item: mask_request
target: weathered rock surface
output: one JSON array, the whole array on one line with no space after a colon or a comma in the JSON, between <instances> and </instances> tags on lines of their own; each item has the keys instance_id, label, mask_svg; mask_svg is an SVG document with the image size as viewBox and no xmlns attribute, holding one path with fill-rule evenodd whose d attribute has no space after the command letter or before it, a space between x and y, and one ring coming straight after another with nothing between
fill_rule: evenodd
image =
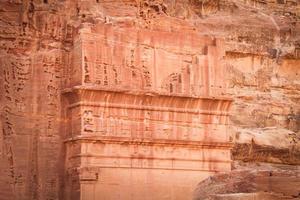
<instances>
[{"instance_id":1,"label":"weathered rock surface","mask_svg":"<svg viewBox=\"0 0 300 200\"><path fill-rule=\"evenodd\" d=\"M76 171L68 170L70 165L77 166L82 162L75 159L70 162L66 159L69 155L68 147L70 136L91 131L108 132L117 135L117 125L99 125L102 109L95 109L96 117L89 110L92 105L88 104L70 114L65 111L68 104L66 97L74 87L84 83L83 89L91 88L70 100L74 102L82 97L96 102L92 89L104 90L107 85L114 88L114 92L108 94L125 93L127 103L134 106L144 106L141 99L156 102L157 106L168 110L189 108L190 114L201 107L184 100L185 96L189 98L198 98L202 96L212 96L231 97L234 101L231 108L230 122L233 128L225 134L221 132L227 129L227 119L222 118L219 122L226 122L226 127L216 126L202 127L189 124L192 114L178 119L174 116L158 136L170 140L177 133L179 139L185 137L191 140L211 141L217 139L228 142L230 132L231 142L236 143L233 149L233 160L291 164L299 166L300 97L300 2L296 0L156 0L151 1L117 0L0 0L0 199L7 200L14 199L65 199L80 196L75 192L66 196L66 190L77 190L80 184L74 180L74 188L69 188L68 179L71 173L85 181L109 180L112 187L103 192L107 194L120 194L115 189L119 184L118 179L102 178L98 168L80 168ZM159 131L151 131L151 114L139 115L143 125L133 132L137 133L144 127L143 138ZM120 123L117 110L109 113L116 113L103 118L111 120L108 124ZM170 193L159 194L161 199L185 199ZM217 155L212 151L204 151L202 155L193 154L197 159ZM141 165L143 160L139 149L132 148L132 152L137 152L136 165ZM222 170L222 165L202 165L213 172ZM202 66L208 66L211 71L212 77L201 76L204 72ZM190 184L189 180L197 178L192 175L186 181L178 182L183 188ZM225 107L212 106L209 110L228 112ZM71 152L78 153L81 149L75 142L71 147ZM101 103L121 103L119 98L112 98ZM86 144L81 150L89 154L93 146ZM138 191L132 191L126 199L140 199L134 195ZM262 200L262 196L271 194L245 194ZM294 172L282 172L286 178L295 177ZM156 180L162 178L166 180L172 175L158 175ZM85 192L90 195L95 188L89 186ZM180 105L172 103L177 97L182 100ZM203 118L201 122L212 122L213 118ZM175 124L180 120L186 123L182 127ZM169 185L171 192L173 185L167 180L163 185ZM199 168L199 165L184 164L184 166ZM107 199L124 199L118 195ZM103 67L103 73L97 72L98 66ZM224 77L218 66L224 66ZM122 70L127 69L133 73L124 74ZM124 182L130 179L124 172ZM205 58L215 64L207 65ZM112 48L95 49L106 45ZM133 135L140 142L141 135ZM167 101L154 101L156 97ZM107 76L104 75L104 67L107 67ZM69 121L74 122L70 131ZM155 68L157 76L151 76ZM188 153L187 159L195 159ZM111 63L122 68L111 67ZM153 54L153 47L159 50ZM166 149L173 157L172 150ZM100 144L96 152L102 150ZM170 126L178 131L172 132ZM220 138L214 136L220 132ZM235 195L225 197L233 199ZM188 130L195 127L195 132ZM87 163L94 160L85 159ZM227 105L217 103L213 105ZM208 80L213 80L210 85ZM145 190L140 193L150 192ZM137 177L136 183L140 183ZM86 197L92 199L97 197Z\"/></svg>"},{"instance_id":2,"label":"weathered rock surface","mask_svg":"<svg viewBox=\"0 0 300 200\"><path fill-rule=\"evenodd\" d=\"M219 174L209 178L202 182L198 185L194 195L193 199L198 200L216 200L221 199L228 200L241 199L245 200L249 199L262 199L266 200L285 199L300 199L300 183L299 170L292 171L282 170L276 170L239 170L226 173Z\"/></svg>"},{"instance_id":3,"label":"weathered rock surface","mask_svg":"<svg viewBox=\"0 0 300 200\"><path fill-rule=\"evenodd\" d=\"M234 160L239 160L251 162L262 162L277 163L299 165L300 163L300 139L299 134L287 129L272 127L267 128L243 128L236 132L235 139L235 145L232 151L232 153Z\"/></svg>"}]
</instances>

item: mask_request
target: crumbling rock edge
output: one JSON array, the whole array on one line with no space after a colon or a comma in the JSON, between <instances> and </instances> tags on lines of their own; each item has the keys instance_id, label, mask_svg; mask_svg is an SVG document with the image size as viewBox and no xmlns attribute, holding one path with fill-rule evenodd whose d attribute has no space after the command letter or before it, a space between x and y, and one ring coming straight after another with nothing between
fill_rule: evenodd
<instances>
[{"instance_id":1,"label":"crumbling rock edge","mask_svg":"<svg viewBox=\"0 0 300 200\"><path fill-rule=\"evenodd\" d=\"M288 170L280 169L276 168L270 169L246 169L234 170L230 172L222 173L217 174L206 179L198 184L194 192L193 200L215 200L220 199L225 200L244 199L242 200L253 199L277 200L290 199L300 199L300 169Z\"/></svg>"}]
</instances>

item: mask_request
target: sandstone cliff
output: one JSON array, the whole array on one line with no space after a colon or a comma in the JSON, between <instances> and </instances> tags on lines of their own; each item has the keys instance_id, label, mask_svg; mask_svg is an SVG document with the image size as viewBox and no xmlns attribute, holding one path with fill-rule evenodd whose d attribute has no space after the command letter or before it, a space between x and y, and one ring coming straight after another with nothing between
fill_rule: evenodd
<instances>
[{"instance_id":1,"label":"sandstone cliff","mask_svg":"<svg viewBox=\"0 0 300 200\"><path fill-rule=\"evenodd\" d=\"M133 27L143 30L156 31L160 33L179 33L183 35L194 34L209 38L224 40L225 59L228 74L227 91L220 95L231 96L234 100L231 110L231 138L235 145L232 152L233 160L276 163L299 165L300 149L299 145L300 127L300 2L296 0L154 0L10 0L0 0L0 7L0 151L0 199L6 200L13 199L64 199L64 143L65 138L63 100L61 96L62 91L68 83L68 73L66 66L71 61L70 50L77 47L73 43L73 38L76 34L90 30L97 30L97 24L110 25L115 28Z\"/></svg>"}]
</instances>

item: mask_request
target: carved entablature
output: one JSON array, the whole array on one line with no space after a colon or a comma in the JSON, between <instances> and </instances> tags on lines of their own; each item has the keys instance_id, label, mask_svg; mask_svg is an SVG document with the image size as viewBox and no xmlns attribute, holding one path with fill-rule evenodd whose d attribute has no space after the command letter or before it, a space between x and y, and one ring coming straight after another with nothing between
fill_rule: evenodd
<instances>
[{"instance_id":1,"label":"carved entablature","mask_svg":"<svg viewBox=\"0 0 300 200\"><path fill-rule=\"evenodd\" d=\"M67 87L79 85L113 88L126 89L133 91L154 91L162 93L209 96L222 95L225 93L226 85L226 79L224 78L226 73L225 66L223 61L224 51L222 40L204 36L200 36L195 33L174 33L170 32L166 33L133 28L116 28L111 25L100 24L92 28L87 28L79 33L75 38L72 56L72 62L69 66L70 75Z\"/></svg>"},{"instance_id":2,"label":"carved entablature","mask_svg":"<svg viewBox=\"0 0 300 200\"><path fill-rule=\"evenodd\" d=\"M228 111L231 104L231 99L227 98L215 98L177 95L169 95L150 93L141 93L123 90L111 90L82 86L77 86L72 89L64 91L69 100L68 112L71 120L69 129L72 136L92 136L108 138L113 137L128 139L166 139L174 141L221 142L228 142L229 136L227 132L228 118L229 114Z\"/></svg>"}]
</instances>

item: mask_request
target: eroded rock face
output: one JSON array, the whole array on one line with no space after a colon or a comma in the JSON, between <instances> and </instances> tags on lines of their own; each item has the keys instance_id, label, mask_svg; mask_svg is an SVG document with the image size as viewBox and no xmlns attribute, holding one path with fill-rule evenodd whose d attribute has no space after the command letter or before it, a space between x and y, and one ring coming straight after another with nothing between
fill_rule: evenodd
<instances>
[{"instance_id":1,"label":"eroded rock face","mask_svg":"<svg viewBox=\"0 0 300 200\"><path fill-rule=\"evenodd\" d=\"M300 147L299 146L300 143L298 134L290 130L281 128L274 128L247 128L241 129L242 132L237 132L236 137L235 146L232 151L232 154L235 160L247 161L254 162L264 162L275 163L288 164L299 165L300 152L299 151Z\"/></svg>"},{"instance_id":2,"label":"eroded rock face","mask_svg":"<svg viewBox=\"0 0 300 200\"><path fill-rule=\"evenodd\" d=\"M282 170L276 169L278 170L245 170L233 171L229 173L225 173L216 175L200 183L195 191L194 198L192 199L199 200L212 200L223 199L228 200L241 199L245 200L250 199L263 199L267 200L280 199L299 199L300 191L299 189L300 185L299 171L292 171Z\"/></svg>"},{"instance_id":3,"label":"eroded rock face","mask_svg":"<svg viewBox=\"0 0 300 200\"><path fill-rule=\"evenodd\" d=\"M175 189L168 180L162 185L169 185L169 191L194 190L190 183L199 181L215 171L229 170L230 160L229 155L230 141L236 143L233 152L233 160L260 161L274 163L299 164L300 63L299 0L246 0L220 0L212 1L196 0L112 1L90 0L86 1L74 0L57 1L51 0L1 0L0 5L0 115L0 199L73 199L79 197L80 180L102 184L119 185L118 179L111 178L114 171L90 166L92 162L100 164L96 157L77 159L84 153L102 152L112 157L117 154L115 150L106 151L99 139L85 139L82 143L69 140L80 135L95 133L99 136L106 132L116 137L131 130L139 145L148 147L140 139L152 138L177 143L172 139L194 142L199 148L199 142L226 142L222 151L216 143L209 147L217 150L203 150L202 155L195 153L179 154L165 146L165 150L154 155L158 157L166 152L166 159L187 157L188 162L177 164L185 169L208 169L209 173L191 175L183 182L178 181L179 188ZM132 166L151 165L144 158L149 150L142 150L132 144L133 159ZM157 116L148 110L153 104L156 109L186 113L173 116L165 113ZM200 157L226 161L221 165L203 162L191 164ZM122 125L121 115L127 115L131 121L140 121L141 125ZM156 199L176 199L175 194L159 193ZM128 199L138 199L137 191L143 194L150 191L137 189L129 194ZM114 185L101 193L118 195ZM84 194L92 194L95 187L88 183ZM163 174L153 181L166 180L174 174ZM233 100L230 120L227 120L230 96ZM107 160L107 165L120 165L120 159ZM126 109L133 109L144 108L144 112L127 113ZM111 104L117 108L127 103L125 110L104 107ZM205 117L201 110L207 110L215 117ZM151 124L153 120L164 122L162 127ZM130 180L127 172L123 173L124 182ZM128 152L123 157L131 155L130 150L123 149L119 152ZM177 195L177 199L185 199L189 194L182 192L184 198ZM143 180L136 178L135 183L148 182ZM202 97L220 97L206 100ZM233 126L229 132L227 122ZM198 121L193 121L193 116L198 116ZM185 148L189 149L187 144L180 144ZM123 131L114 127L125 127ZM85 200L96 197L85 196ZM103 91L100 96L95 90ZM107 149L120 149L115 146ZM107 197L117 199L121 196ZM185 124L178 126L178 121Z\"/></svg>"}]
</instances>

